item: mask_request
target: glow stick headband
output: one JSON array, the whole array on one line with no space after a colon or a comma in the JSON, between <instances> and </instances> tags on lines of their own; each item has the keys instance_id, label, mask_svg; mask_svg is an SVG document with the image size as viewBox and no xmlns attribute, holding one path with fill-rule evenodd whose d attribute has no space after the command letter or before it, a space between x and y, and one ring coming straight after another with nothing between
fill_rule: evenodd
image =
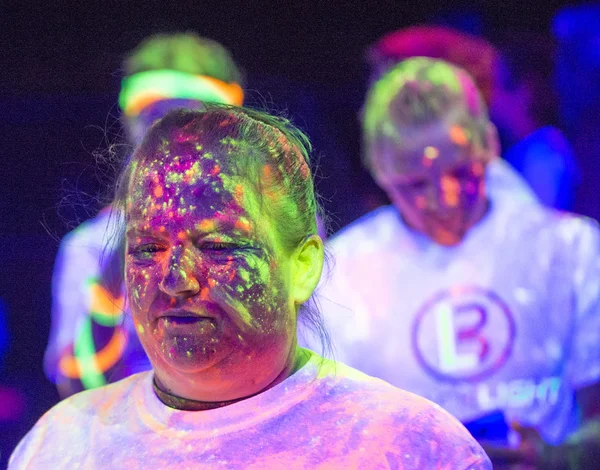
<instances>
[{"instance_id":1,"label":"glow stick headband","mask_svg":"<svg viewBox=\"0 0 600 470\"><path fill-rule=\"evenodd\" d=\"M228 83L215 78L203 75L195 75L173 70L154 70L134 74L123 79L119 100L119 104L126 116L136 116L146 107L157 101L172 99L191 99L201 101L241 106L243 104L244 92L238 83Z\"/></svg>"}]
</instances>

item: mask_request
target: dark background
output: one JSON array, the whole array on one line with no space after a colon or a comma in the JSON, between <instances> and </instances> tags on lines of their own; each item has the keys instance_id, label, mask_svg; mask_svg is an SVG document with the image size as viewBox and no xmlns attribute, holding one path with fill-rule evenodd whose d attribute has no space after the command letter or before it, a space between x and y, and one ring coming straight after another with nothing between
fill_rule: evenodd
<instances>
[{"instance_id":1,"label":"dark background","mask_svg":"<svg viewBox=\"0 0 600 470\"><path fill-rule=\"evenodd\" d=\"M286 110L313 139L317 155L321 155L319 186L326 199L326 207L333 211L334 231L383 200L360 167L360 133L357 117L365 90L367 76L362 59L366 48L384 33L406 26L445 18L490 38L504 30L530 30L549 34L552 16L563 6L578 2L526 1L443 2L438 0L416 1L318 1L275 2L256 0L212 1L82 2L4 2L0 8L0 156L1 160L0 209L0 298L4 301L11 338L7 355L0 364L0 386L22 392L26 405L19 418L1 422L0 468L12 447L33 424L38 417L59 399L52 385L44 379L41 366L50 324L50 279L59 239L78 222L99 209L94 197L107 181L104 167L96 166L94 154L105 152L109 144L117 141L119 131L117 97L121 76L120 63L124 53L150 34L162 31L194 31L225 44L245 71L250 103L266 105L271 109ZM478 13L484 22L474 24L468 13Z\"/></svg>"}]
</instances>

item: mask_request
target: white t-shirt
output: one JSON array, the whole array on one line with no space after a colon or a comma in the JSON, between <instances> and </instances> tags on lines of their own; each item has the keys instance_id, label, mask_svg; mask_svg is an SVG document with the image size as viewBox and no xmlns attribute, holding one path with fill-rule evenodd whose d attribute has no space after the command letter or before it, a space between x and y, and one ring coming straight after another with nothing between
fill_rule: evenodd
<instances>
[{"instance_id":1,"label":"white t-shirt","mask_svg":"<svg viewBox=\"0 0 600 470\"><path fill-rule=\"evenodd\" d=\"M276 386L252 398L215 410L193 412L170 409L161 403L152 390L152 372L143 372L102 388L82 392L60 403L45 414L21 442L11 457L9 469L41 468L56 469L114 469L154 468L159 469L310 469L379 468L412 469L492 469L491 464L482 449L458 421L436 405L348 367L313 354L308 363L296 373Z\"/></svg>"},{"instance_id":2,"label":"white t-shirt","mask_svg":"<svg viewBox=\"0 0 600 470\"><path fill-rule=\"evenodd\" d=\"M108 238L112 233L111 226L110 209L105 209L94 218L87 221L65 236L61 242L54 269L52 285L52 318L50 336L44 359L44 369L48 378L54 382L61 373L59 363L64 354L72 354L72 346L85 329L93 308L95 291L92 286L101 278L101 261ZM151 369L150 363L139 341L130 315L126 312L122 317L121 325L127 339L127 345L120 363L120 373L127 374ZM93 367L93 361L87 363L86 367Z\"/></svg>"},{"instance_id":3,"label":"white t-shirt","mask_svg":"<svg viewBox=\"0 0 600 470\"><path fill-rule=\"evenodd\" d=\"M432 400L466 423L496 411L504 412L506 423L516 420L526 425L537 427L548 442L559 443L575 427L574 390L598 382L600 378L600 270L599 233L595 223L584 218L543 208L526 194L510 175L508 179L488 185L492 207L483 220L471 229L461 244L455 247L443 247L406 227L395 207L383 207L360 219L329 241L334 267L320 288L318 298L333 340L337 359L368 374Z\"/></svg>"}]
</instances>

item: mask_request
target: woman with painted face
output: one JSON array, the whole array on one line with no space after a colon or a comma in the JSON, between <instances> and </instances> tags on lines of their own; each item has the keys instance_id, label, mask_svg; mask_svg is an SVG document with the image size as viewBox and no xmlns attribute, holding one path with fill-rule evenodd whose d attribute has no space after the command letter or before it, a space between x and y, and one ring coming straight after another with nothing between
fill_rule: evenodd
<instances>
[{"instance_id":1,"label":"woman with painted face","mask_svg":"<svg viewBox=\"0 0 600 470\"><path fill-rule=\"evenodd\" d=\"M438 403L474 430L473 434L490 445L486 448L494 463L532 464L538 468L565 468L566 461L577 462L575 468L592 468L597 460L600 438L600 341L600 233L595 221L550 209L523 195L514 178L510 186L490 185L489 173L499 152L495 129L489 120L483 100L469 73L446 62L420 57L400 62L372 85L367 96L364 118L365 162L380 187L385 190L393 204L368 214L331 238L329 246L336 261L335 269L318 293L341 362Z\"/></svg>"},{"instance_id":2,"label":"woman with painted face","mask_svg":"<svg viewBox=\"0 0 600 470\"><path fill-rule=\"evenodd\" d=\"M23 440L12 456L10 468L192 468L492 468L484 452L455 419L432 403L297 346L297 321L309 320L319 330L319 316L305 307L320 279L324 256L323 244L316 230L317 205L308 158L309 142L289 122L255 111L212 105L203 111L175 110L157 122L126 164L117 185L114 205L126 246L124 273L127 298L138 335L153 368L110 385L78 394L52 408Z\"/></svg>"}]
</instances>

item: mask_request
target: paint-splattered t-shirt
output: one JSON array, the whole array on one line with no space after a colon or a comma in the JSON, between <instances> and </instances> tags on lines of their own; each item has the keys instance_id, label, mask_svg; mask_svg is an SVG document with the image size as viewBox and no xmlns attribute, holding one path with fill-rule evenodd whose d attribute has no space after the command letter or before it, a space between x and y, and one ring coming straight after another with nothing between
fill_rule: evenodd
<instances>
[{"instance_id":1,"label":"paint-splattered t-shirt","mask_svg":"<svg viewBox=\"0 0 600 470\"><path fill-rule=\"evenodd\" d=\"M163 405L152 391L152 372L140 373L105 387L80 393L60 403L45 414L19 445L11 457L9 469L41 468L62 469L82 468L231 469L479 469L492 469L487 456L458 421L442 409L422 398L365 375L342 364L326 360L314 354L306 365L286 380L259 395L219 409L198 412L174 410Z\"/></svg>"},{"instance_id":2,"label":"paint-splattered t-shirt","mask_svg":"<svg viewBox=\"0 0 600 470\"><path fill-rule=\"evenodd\" d=\"M337 352L337 359L364 372L434 401L465 423L502 412L507 423L514 421L538 428L546 441L559 443L578 425L573 391L600 381L600 237L596 222L584 218L547 209L533 199L505 169L488 185L491 202L490 210L457 247L444 247L408 228L394 207L384 207L362 218L330 240L329 248L335 262L333 271L319 288L319 300Z\"/></svg>"}]
</instances>

